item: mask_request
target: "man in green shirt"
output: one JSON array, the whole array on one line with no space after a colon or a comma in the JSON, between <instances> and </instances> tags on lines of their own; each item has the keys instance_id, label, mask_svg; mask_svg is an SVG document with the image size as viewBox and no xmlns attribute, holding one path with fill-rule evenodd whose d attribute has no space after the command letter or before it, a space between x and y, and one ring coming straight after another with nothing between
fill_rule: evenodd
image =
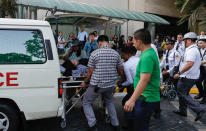
<instances>
[{"instance_id":1,"label":"man in green shirt","mask_svg":"<svg viewBox=\"0 0 206 131\"><path fill-rule=\"evenodd\" d=\"M143 29L139 29L141 30L137 30L134 34L134 46L139 50L142 52L140 56L140 60L137 66L136 73L134 80L134 86L135 90L133 94L129 100L125 103L124 110L126 111L126 115L129 121L130 125L129 124L130 131L148 131L149 129L149 121L151 116L154 111L158 107L160 100L160 71L158 57L155 52L151 47L151 36L149 32Z\"/></svg>"}]
</instances>

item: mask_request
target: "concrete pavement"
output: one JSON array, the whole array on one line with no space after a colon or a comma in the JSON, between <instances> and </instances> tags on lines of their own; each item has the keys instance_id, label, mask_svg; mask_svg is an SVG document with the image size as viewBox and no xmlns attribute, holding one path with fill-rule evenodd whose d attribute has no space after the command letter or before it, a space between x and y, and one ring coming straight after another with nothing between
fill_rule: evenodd
<instances>
[{"instance_id":1,"label":"concrete pavement","mask_svg":"<svg viewBox=\"0 0 206 131\"><path fill-rule=\"evenodd\" d=\"M161 101L161 107L162 111L160 119L156 119L152 118L150 124L150 130L153 131L206 131L206 114L204 117L201 121L195 122L194 123L194 118L197 116L193 112L189 110L188 112L188 116L187 118L183 117L181 117L173 113L172 111L178 108L178 101L176 100L172 102L170 102L166 99L162 98ZM79 103L67 116L68 119L67 124L68 125L65 129L61 129L60 124L60 119L48 119L33 121L28 122L28 131L85 131L88 129L87 122L82 109L81 103ZM104 119L104 115L102 110L98 108L97 103L96 101L94 105L95 112L98 122L98 127L100 131L112 131L110 125L105 123ZM120 94L116 94L114 98L115 103L119 118L121 126L125 124L123 109L121 105L121 101L124 95Z\"/></svg>"}]
</instances>

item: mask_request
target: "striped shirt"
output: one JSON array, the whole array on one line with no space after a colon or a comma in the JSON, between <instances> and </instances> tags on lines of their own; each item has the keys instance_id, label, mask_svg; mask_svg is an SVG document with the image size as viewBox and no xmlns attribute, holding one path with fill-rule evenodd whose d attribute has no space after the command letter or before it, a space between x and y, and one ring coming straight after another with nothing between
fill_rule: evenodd
<instances>
[{"instance_id":1,"label":"striped shirt","mask_svg":"<svg viewBox=\"0 0 206 131\"><path fill-rule=\"evenodd\" d=\"M118 73L117 68L123 66L121 58L119 54L114 50L108 47L102 47L98 49L94 51L93 51L89 59L88 66L89 67L94 68L94 70L91 77L90 84L91 85L97 86L101 88L107 88L114 87L118 78Z\"/></svg>"}]
</instances>

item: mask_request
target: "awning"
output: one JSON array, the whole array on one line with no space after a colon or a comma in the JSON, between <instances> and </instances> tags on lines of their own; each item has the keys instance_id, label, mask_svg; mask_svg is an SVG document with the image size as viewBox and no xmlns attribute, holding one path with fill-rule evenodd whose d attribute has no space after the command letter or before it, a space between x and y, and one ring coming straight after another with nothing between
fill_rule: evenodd
<instances>
[{"instance_id":1,"label":"awning","mask_svg":"<svg viewBox=\"0 0 206 131\"><path fill-rule=\"evenodd\" d=\"M42 9L52 9L56 6L57 7L57 11L67 12L82 13L86 13L96 15L105 16L114 18L118 19L122 19L138 21L148 22L164 24L169 24L169 22L158 16L151 14L138 12L125 10L113 8L109 8L95 5L91 5L83 3L76 2L72 2L68 0L16 0L16 3L19 5L35 7Z\"/></svg>"}]
</instances>

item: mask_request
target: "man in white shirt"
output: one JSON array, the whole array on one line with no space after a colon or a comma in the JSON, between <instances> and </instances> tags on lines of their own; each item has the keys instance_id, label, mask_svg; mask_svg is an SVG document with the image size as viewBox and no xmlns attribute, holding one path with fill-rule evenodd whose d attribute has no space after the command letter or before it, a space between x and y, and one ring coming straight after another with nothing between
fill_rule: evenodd
<instances>
[{"instance_id":1,"label":"man in white shirt","mask_svg":"<svg viewBox=\"0 0 206 131\"><path fill-rule=\"evenodd\" d=\"M175 44L174 49L175 49L179 52L181 56L183 56L185 51L185 47L183 39L183 35L181 33L177 35L177 42Z\"/></svg>"},{"instance_id":2,"label":"man in white shirt","mask_svg":"<svg viewBox=\"0 0 206 131\"><path fill-rule=\"evenodd\" d=\"M186 50L183 58L181 61L179 70L178 74L176 74L174 75L174 79L178 79L179 78L177 86L177 90L179 99L179 110L175 111L172 111L175 113L182 116L187 117L187 107L188 107L196 113L197 113L197 115L195 119L195 121L197 121L202 118L202 117L205 113L205 108L200 105L199 103L195 102L189 94L190 89L191 89L199 77L200 73L200 69L201 61L200 54L198 48L196 44L197 36L194 32L190 32L184 35L184 39Z\"/></svg>"},{"instance_id":3,"label":"man in white shirt","mask_svg":"<svg viewBox=\"0 0 206 131\"><path fill-rule=\"evenodd\" d=\"M203 98L200 102L200 104L206 104L206 38L202 38L204 39L199 39L198 42L199 51L201 58L200 76L198 82L197 80L196 85L199 91L199 94L193 98L198 99L199 99L203 97Z\"/></svg>"},{"instance_id":4,"label":"man in white shirt","mask_svg":"<svg viewBox=\"0 0 206 131\"><path fill-rule=\"evenodd\" d=\"M84 29L84 27L81 27L80 30L81 30L78 34L78 38L80 42L81 47L84 48L84 46L86 42L88 39L88 34Z\"/></svg>"},{"instance_id":5,"label":"man in white shirt","mask_svg":"<svg viewBox=\"0 0 206 131\"><path fill-rule=\"evenodd\" d=\"M127 95L123 98L122 103L122 105L124 105L126 101L130 98L133 93L134 90L133 83L136 72L137 65L139 61L139 57L140 56L136 55L136 51L137 51L135 47L133 46L127 46L122 49L122 57L124 60L125 61L123 65L125 74L126 76L126 81L120 86L127 87Z\"/></svg>"},{"instance_id":6,"label":"man in white shirt","mask_svg":"<svg viewBox=\"0 0 206 131\"><path fill-rule=\"evenodd\" d=\"M163 56L163 59L160 64L160 68L161 70L164 69L163 73L162 73L164 80L164 81L171 77L173 77L173 73L175 66L178 66L180 62L180 54L174 47L175 41L173 40L168 40L166 43L166 48L167 48L166 52Z\"/></svg>"},{"instance_id":7,"label":"man in white shirt","mask_svg":"<svg viewBox=\"0 0 206 131\"><path fill-rule=\"evenodd\" d=\"M63 33L61 32L59 32L58 41L57 48L58 46L58 53L59 55L64 54L64 49L66 42L63 36Z\"/></svg>"}]
</instances>

